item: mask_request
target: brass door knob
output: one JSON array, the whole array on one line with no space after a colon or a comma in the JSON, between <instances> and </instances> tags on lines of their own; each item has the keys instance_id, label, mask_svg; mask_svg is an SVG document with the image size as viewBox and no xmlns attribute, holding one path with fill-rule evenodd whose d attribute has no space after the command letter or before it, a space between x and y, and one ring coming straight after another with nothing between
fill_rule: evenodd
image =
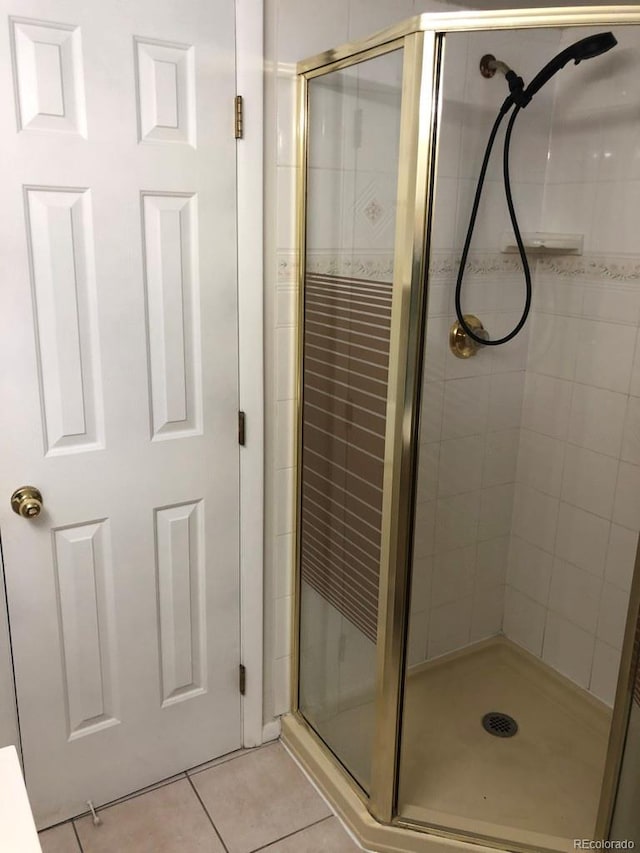
<instances>
[{"instance_id":1,"label":"brass door knob","mask_svg":"<svg viewBox=\"0 0 640 853\"><path fill-rule=\"evenodd\" d=\"M28 519L37 517L41 511L43 501L41 492L36 488L32 486L23 486L16 490L11 497L11 505L14 512Z\"/></svg>"}]
</instances>

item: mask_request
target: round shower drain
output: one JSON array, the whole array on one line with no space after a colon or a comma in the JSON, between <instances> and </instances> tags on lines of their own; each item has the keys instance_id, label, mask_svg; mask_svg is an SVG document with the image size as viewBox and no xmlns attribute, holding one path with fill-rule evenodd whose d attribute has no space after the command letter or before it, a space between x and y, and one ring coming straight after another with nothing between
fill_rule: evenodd
<instances>
[{"instance_id":1,"label":"round shower drain","mask_svg":"<svg viewBox=\"0 0 640 853\"><path fill-rule=\"evenodd\" d=\"M510 716L506 714L498 712L489 712L482 719L482 725L487 732L495 736L504 738L514 736L518 730L518 726L515 720Z\"/></svg>"}]
</instances>

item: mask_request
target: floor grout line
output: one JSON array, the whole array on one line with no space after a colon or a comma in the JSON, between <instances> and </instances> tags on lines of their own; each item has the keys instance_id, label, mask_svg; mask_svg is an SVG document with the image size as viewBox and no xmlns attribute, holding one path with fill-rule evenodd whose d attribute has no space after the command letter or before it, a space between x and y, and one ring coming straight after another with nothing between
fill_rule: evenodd
<instances>
[{"instance_id":1,"label":"floor grout line","mask_svg":"<svg viewBox=\"0 0 640 853\"><path fill-rule=\"evenodd\" d=\"M84 851L75 823L73 819L72 819L68 822L70 822L77 841L80 852L80 853L84 853Z\"/></svg>"},{"instance_id":2,"label":"floor grout line","mask_svg":"<svg viewBox=\"0 0 640 853\"><path fill-rule=\"evenodd\" d=\"M187 776L186 770L151 785L144 788L96 807L96 812L99 813L125 803L136 798L140 797L179 781L183 781ZM92 814L89 810L78 815L74 816L71 820L79 820Z\"/></svg>"},{"instance_id":3,"label":"floor grout line","mask_svg":"<svg viewBox=\"0 0 640 853\"><path fill-rule=\"evenodd\" d=\"M226 759L223 755L220 760L212 759L212 763L207 767L203 767L202 765L198 765L185 771L188 777L194 776L235 760L237 760L279 743L279 740L272 740L254 747L251 747L230 753ZM203 762L204 765L209 762Z\"/></svg>"},{"instance_id":4,"label":"floor grout line","mask_svg":"<svg viewBox=\"0 0 640 853\"><path fill-rule=\"evenodd\" d=\"M211 816L197 790L190 776L187 775L187 779L197 799L204 811L211 825L223 848L225 853L229 853L229 850L215 824Z\"/></svg>"},{"instance_id":5,"label":"floor grout line","mask_svg":"<svg viewBox=\"0 0 640 853\"><path fill-rule=\"evenodd\" d=\"M267 850L272 846L297 834L317 825L334 817L334 815L330 814L311 823L303 827L301 827L274 840L265 845L253 849L250 853L258 853L261 851Z\"/></svg>"}]
</instances>

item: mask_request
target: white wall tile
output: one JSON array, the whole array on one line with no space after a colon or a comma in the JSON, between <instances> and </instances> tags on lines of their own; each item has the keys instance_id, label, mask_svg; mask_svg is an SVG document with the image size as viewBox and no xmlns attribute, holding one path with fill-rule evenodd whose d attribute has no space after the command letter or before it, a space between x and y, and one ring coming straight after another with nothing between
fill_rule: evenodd
<instances>
[{"instance_id":1,"label":"white wall tile","mask_svg":"<svg viewBox=\"0 0 640 853\"><path fill-rule=\"evenodd\" d=\"M628 394L636 336L636 330L631 326L587 320L581 320L580 324L576 348L575 380L578 382Z\"/></svg>"},{"instance_id":2,"label":"white wall tile","mask_svg":"<svg viewBox=\"0 0 640 853\"><path fill-rule=\"evenodd\" d=\"M349 0L349 40L357 40L367 37L380 30L398 23L413 15L413 0L394 0L393 5L386 0Z\"/></svg>"},{"instance_id":3,"label":"white wall tile","mask_svg":"<svg viewBox=\"0 0 640 853\"><path fill-rule=\"evenodd\" d=\"M295 219L296 168L289 166L277 166L277 200L278 210L276 239L277 239L277 250L295 249L296 242Z\"/></svg>"},{"instance_id":4,"label":"white wall tile","mask_svg":"<svg viewBox=\"0 0 640 853\"><path fill-rule=\"evenodd\" d=\"M572 445L566 446L561 496L564 501L605 518L611 518L616 487L616 480L618 465L617 459Z\"/></svg>"},{"instance_id":5,"label":"white wall tile","mask_svg":"<svg viewBox=\"0 0 640 853\"><path fill-rule=\"evenodd\" d=\"M282 535L276 537L275 562L274 569L275 573L274 595L277 598L293 595L293 535L290 533Z\"/></svg>"},{"instance_id":6,"label":"white wall tile","mask_svg":"<svg viewBox=\"0 0 640 853\"><path fill-rule=\"evenodd\" d=\"M636 344L634 352L634 356L629 390L632 395L636 396L640 396L640 328L636 338Z\"/></svg>"},{"instance_id":7,"label":"white wall tile","mask_svg":"<svg viewBox=\"0 0 640 853\"><path fill-rule=\"evenodd\" d=\"M557 316L574 316L578 317L583 315L584 287L559 280L557 276L550 277L542 273L536 273L532 299L533 309L536 313L540 312Z\"/></svg>"},{"instance_id":8,"label":"white wall tile","mask_svg":"<svg viewBox=\"0 0 640 853\"><path fill-rule=\"evenodd\" d=\"M273 714L277 716L287 713L291 707L290 687L291 675L291 662L290 658L285 657L273 660L272 665L272 676L274 701Z\"/></svg>"},{"instance_id":9,"label":"white wall tile","mask_svg":"<svg viewBox=\"0 0 640 853\"><path fill-rule=\"evenodd\" d=\"M470 635L473 600L472 595L460 600L433 608L430 615L428 650L429 658L433 658L464 646L468 644Z\"/></svg>"},{"instance_id":10,"label":"white wall tile","mask_svg":"<svg viewBox=\"0 0 640 853\"><path fill-rule=\"evenodd\" d=\"M277 34L278 58L280 62L295 62L348 41L348 26L349 4L339 0L329 0L321 5L298 2L298 0L281 0L278 4Z\"/></svg>"},{"instance_id":11,"label":"white wall tile","mask_svg":"<svg viewBox=\"0 0 640 853\"><path fill-rule=\"evenodd\" d=\"M503 430L520 427L522 419L522 406L524 390L525 375L524 371L516 371L512 372L495 374L491 376L488 421L489 430Z\"/></svg>"},{"instance_id":12,"label":"white wall tile","mask_svg":"<svg viewBox=\"0 0 640 853\"><path fill-rule=\"evenodd\" d=\"M471 643L499 634L502 629L504 606L504 586L476 589L473 600L473 604L470 637Z\"/></svg>"},{"instance_id":13,"label":"white wall tile","mask_svg":"<svg viewBox=\"0 0 640 853\"><path fill-rule=\"evenodd\" d=\"M588 687L590 679L595 641L593 635L558 615L550 611L547 618L544 640L543 660L582 687Z\"/></svg>"},{"instance_id":14,"label":"white wall tile","mask_svg":"<svg viewBox=\"0 0 640 853\"><path fill-rule=\"evenodd\" d=\"M296 135L295 123L297 78L292 69L290 73L285 74L281 72L277 77L276 92L277 103L276 118L276 160L278 165L296 166L296 151L295 147Z\"/></svg>"},{"instance_id":15,"label":"white wall tile","mask_svg":"<svg viewBox=\"0 0 640 853\"><path fill-rule=\"evenodd\" d=\"M533 372L527 371L523 404L522 425L527 428L556 438L564 438L567 433L572 392L573 386L571 382Z\"/></svg>"},{"instance_id":16,"label":"white wall tile","mask_svg":"<svg viewBox=\"0 0 640 853\"><path fill-rule=\"evenodd\" d=\"M486 487L514 482L516 477L517 461L520 435L520 431L516 428L487 433L482 478L482 484Z\"/></svg>"},{"instance_id":17,"label":"white wall tile","mask_svg":"<svg viewBox=\"0 0 640 853\"><path fill-rule=\"evenodd\" d=\"M528 355L527 370L561 379L572 380L575 376L579 333L581 320L572 318L557 317L547 314L534 313L530 320L530 343Z\"/></svg>"},{"instance_id":18,"label":"white wall tile","mask_svg":"<svg viewBox=\"0 0 640 853\"><path fill-rule=\"evenodd\" d=\"M505 609L503 627L505 635L537 656L541 656L546 614L545 607L507 585L505 592Z\"/></svg>"},{"instance_id":19,"label":"white wall tile","mask_svg":"<svg viewBox=\"0 0 640 853\"><path fill-rule=\"evenodd\" d=\"M637 326L640 306L640 292L636 289L631 289L620 287L615 287L607 282L607 286L585 286L581 289L583 293L583 301L582 312L585 317L616 323L620 323Z\"/></svg>"},{"instance_id":20,"label":"white wall tile","mask_svg":"<svg viewBox=\"0 0 640 853\"><path fill-rule=\"evenodd\" d=\"M559 503L558 499L544 494L524 485L517 485L515 495L512 532L534 545L552 554L555 541Z\"/></svg>"},{"instance_id":21,"label":"white wall tile","mask_svg":"<svg viewBox=\"0 0 640 853\"><path fill-rule=\"evenodd\" d=\"M482 481L482 472L484 457L484 435L472 435L467 437L453 439L441 442L438 481L438 497L446 497L479 489Z\"/></svg>"},{"instance_id":22,"label":"white wall tile","mask_svg":"<svg viewBox=\"0 0 640 853\"><path fill-rule=\"evenodd\" d=\"M525 429L521 429L517 471L517 481L545 493L556 497L560 495L565 447L563 441Z\"/></svg>"},{"instance_id":23,"label":"white wall tile","mask_svg":"<svg viewBox=\"0 0 640 853\"><path fill-rule=\"evenodd\" d=\"M566 503L561 502L559 512L555 552L559 557L602 578L607 557L610 524L608 520L592 514Z\"/></svg>"},{"instance_id":24,"label":"white wall tile","mask_svg":"<svg viewBox=\"0 0 640 853\"><path fill-rule=\"evenodd\" d=\"M614 183L603 182L597 184L593 213L591 246L604 253L627 253L637 251L638 245L637 229L635 225L640 214L640 181L627 180Z\"/></svg>"},{"instance_id":25,"label":"white wall tile","mask_svg":"<svg viewBox=\"0 0 640 853\"><path fill-rule=\"evenodd\" d=\"M591 228L596 191L596 184L581 181L575 183L547 184L545 188L543 207L543 218L546 231L564 233L583 234L589 240L591 233Z\"/></svg>"},{"instance_id":26,"label":"white wall tile","mask_svg":"<svg viewBox=\"0 0 640 853\"><path fill-rule=\"evenodd\" d=\"M295 331L288 327L277 328L275 335L275 368L276 396L277 400L287 400L294 398L295 363L294 355L295 349Z\"/></svg>"},{"instance_id":27,"label":"white wall tile","mask_svg":"<svg viewBox=\"0 0 640 853\"><path fill-rule=\"evenodd\" d=\"M476 557L476 574L475 578L476 588L483 587L496 587L505 583L509 551L509 537L504 537L487 540L478 543Z\"/></svg>"},{"instance_id":28,"label":"white wall tile","mask_svg":"<svg viewBox=\"0 0 640 853\"><path fill-rule=\"evenodd\" d=\"M597 627L597 637L617 649L622 647L629 603L629 593L605 581L602 591L602 597Z\"/></svg>"},{"instance_id":29,"label":"white wall tile","mask_svg":"<svg viewBox=\"0 0 640 853\"><path fill-rule=\"evenodd\" d=\"M597 639L595 646L591 679L589 688L592 693L608 705L612 707L614 703L617 684L620 660L620 652Z\"/></svg>"},{"instance_id":30,"label":"white wall tile","mask_svg":"<svg viewBox=\"0 0 640 853\"><path fill-rule=\"evenodd\" d=\"M442 439L448 439L484 433L487 427L489 394L489 376L455 379L445 382L442 433Z\"/></svg>"},{"instance_id":31,"label":"white wall tile","mask_svg":"<svg viewBox=\"0 0 640 853\"><path fill-rule=\"evenodd\" d=\"M597 452L619 457L627 400L627 395L576 383L574 387L571 407L568 436L570 442Z\"/></svg>"},{"instance_id":32,"label":"white wall tile","mask_svg":"<svg viewBox=\"0 0 640 853\"><path fill-rule=\"evenodd\" d=\"M598 577L565 561L555 558L553 566L548 605L550 609L592 634L595 634L599 611L602 580Z\"/></svg>"},{"instance_id":33,"label":"white wall tile","mask_svg":"<svg viewBox=\"0 0 640 853\"><path fill-rule=\"evenodd\" d=\"M275 643L274 654L276 658L288 656L291 654L291 645L292 627L291 623L292 605L292 599L289 595L284 597L277 598L275 602Z\"/></svg>"},{"instance_id":34,"label":"white wall tile","mask_svg":"<svg viewBox=\"0 0 640 853\"><path fill-rule=\"evenodd\" d=\"M437 503L435 537L436 552L448 551L454 548L472 544L476 541L480 511L480 492L472 492L448 498L438 499Z\"/></svg>"},{"instance_id":35,"label":"white wall tile","mask_svg":"<svg viewBox=\"0 0 640 853\"><path fill-rule=\"evenodd\" d=\"M636 397L629 397L625 419L621 458L626 461L638 465L640 464L640 398Z\"/></svg>"},{"instance_id":36,"label":"white wall tile","mask_svg":"<svg viewBox=\"0 0 640 853\"><path fill-rule=\"evenodd\" d=\"M513 510L514 488L513 483L484 488L481 492L480 513L477 536L479 541L508 535L510 533Z\"/></svg>"},{"instance_id":37,"label":"white wall tile","mask_svg":"<svg viewBox=\"0 0 640 853\"><path fill-rule=\"evenodd\" d=\"M276 535L286 534L292 532L293 528L293 506L294 484L294 475L292 467L287 469L281 469L276 472L275 479L276 526Z\"/></svg>"},{"instance_id":38,"label":"white wall tile","mask_svg":"<svg viewBox=\"0 0 640 853\"><path fill-rule=\"evenodd\" d=\"M546 605L548 600L552 569L553 559L552 555L529 543L517 536L512 536L509 553L509 559L507 575L507 584L542 605Z\"/></svg>"},{"instance_id":39,"label":"white wall tile","mask_svg":"<svg viewBox=\"0 0 640 853\"><path fill-rule=\"evenodd\" d=\"M605 574L605 579L612 584L626 591L630 590L634 571L638 544L638 533L612 523L607 552Z\"/></svg>"},{"instance_id":40,"label":"white wall tile","mask_svg":"<svg viewBox=\"0 0 640 853\"><path fill-rule=\"evenodd\" d=\"M276 468L289 468L294 466L294 400L281 400L276 403L276 455L275 464Z\"/></svg>"},{"instance_id":41,"label":"white wall tile","mask_svg":"<svg viewBox=\"0 0 640 853\"><path fill-rule=\"evenodd\" d=\"M640 467L622 461L619 466L617 485L616 487L613 520L618 524L636 531L640 531Z\"/></svg>"},{"instance_id":42,"label":"white wall tile","mask_svg":"<svg viewBox=\"0 0 640 853\"><path fill-rule=\"evenodd\" d=\"M277 326L295 326L297 321L297 292L295 287L286 285L288 286L278 286L276 293L276 322Z\"/></svg>"},{"instance_id":43,"label":"white wall tile","mask_svg":"<svg viewBox=\"0 0 640 853\"><path fill-rule=\"evenodd\" d=\"M431 592L431 606L434 607L455 601L472 594L474 587L476 548L475 544L462 548L458 548L440 553L435 556Z\"/></svg>"}]
</instances>

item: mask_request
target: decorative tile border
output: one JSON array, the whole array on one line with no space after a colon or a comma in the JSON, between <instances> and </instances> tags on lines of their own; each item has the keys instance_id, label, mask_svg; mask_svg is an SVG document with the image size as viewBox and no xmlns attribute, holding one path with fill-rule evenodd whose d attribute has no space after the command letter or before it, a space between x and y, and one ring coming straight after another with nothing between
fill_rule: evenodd
<instances>
[{"instance_id":1,"label":"decorative tile border","mask_svg":"<svg viewBox=\"0 0 640 853\"><path fill-rule=\"evenodd\" d=\"M640 260L639 256L613 257L586 254L581 256L533 256L531 260L538 275L555 277L565 280L587 279L591 281L609 281L623 283L640 282ZM373 280L390 280L393 274L393 255L389 252L348 254L335 251L312 253L307 260L308 271L315 274L340 275ZM468 259L466 270L468 274L480 276L511 275L520 273L522 269L518 255L497 252L473 253ZM433 252L431 259L429 275L436 278L448 278L457 273L460 257L458 252ZM278 283L295 283L297 275L297 259L295 253L278 253Z\"/></svg>"}]
</instances>

